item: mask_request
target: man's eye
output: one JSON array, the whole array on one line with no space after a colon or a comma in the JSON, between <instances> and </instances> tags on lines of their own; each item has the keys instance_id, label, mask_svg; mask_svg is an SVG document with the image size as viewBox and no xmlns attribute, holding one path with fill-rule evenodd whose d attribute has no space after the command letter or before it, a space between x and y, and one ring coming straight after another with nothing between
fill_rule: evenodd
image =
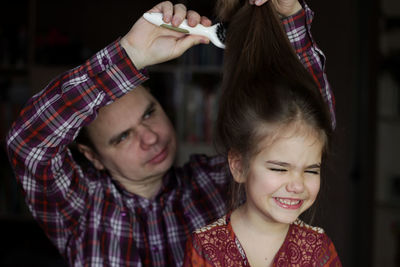
<instances>
[{"instance_id":1,"label":"man's eye","mask_svg":"<svg viewBox=\"0 0 400 267\"><path fill-rule=\"evenodd\" d=\"M277 172L286 172L287 170L286 169L276 168L269 168L269 170Z\"/></svg>"},{"instance_id":2,"label":"man's eye","mask_svg":"<svg viewBox=\"0 0 400 267\"><path fill-rule=\"evenodd\" d=\"M149 118L154 113L155 109L156 108L153 108L149 110L144 114L143 119L145 120Z\"/></svg>"},{"instance_id":3,"label":"man's eye","mask_svg":"<svg viewBox=\"0 0 400 267\"><path fill-rule=\"evenodd\" d=\"M118 144L124 141L129 136L129 132L124 132L126 133L121 134L117 140L116 139L116 144Z\"/></svg>"}]
</instances>

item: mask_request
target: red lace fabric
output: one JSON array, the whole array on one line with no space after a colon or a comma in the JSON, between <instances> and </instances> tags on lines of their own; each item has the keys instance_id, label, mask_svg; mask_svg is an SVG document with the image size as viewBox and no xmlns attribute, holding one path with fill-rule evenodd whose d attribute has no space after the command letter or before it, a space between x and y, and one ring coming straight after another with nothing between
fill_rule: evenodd
<instances>
[{"instance_id":1,"label":"red lace fabric","mask_svg":"<svg viewBox=\"0 0 400 267\"><path fill-rule=\"evenodd\" d=\"M291 266L295 267L316 266L342 266L333 243L321 228L310 226L298 219L290 227L286 239L275 257L273 266Z\"/></svg>"},{"instance_id":2,"label":"red lace fabric","mask_svg":"<svg viewBox=\"0 0 400 267\"><path fill-rule=\"evenodd\" d=\"M247 260L245 253L236 237L230 224L228 215L211 224L196 231L188 241L186 248L186 252L183 266L216 266L220 267L231 266L250 266ZM290 227L285 240L274 259L273 266L289 266L293 267L318 266L342 266L332 241L328 237L321 228L312 227L304 223L300 220L296 220Z\"/></svg>"}]
</instances>

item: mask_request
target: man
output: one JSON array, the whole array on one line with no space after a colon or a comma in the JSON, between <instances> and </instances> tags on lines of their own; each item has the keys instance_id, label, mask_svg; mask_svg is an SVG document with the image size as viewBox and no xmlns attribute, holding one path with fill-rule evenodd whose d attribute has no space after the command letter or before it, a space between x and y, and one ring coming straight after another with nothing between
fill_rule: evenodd
<instances>
[{"instance_id":1,"label":"man","mask_svg":"<svg viewBox=\"0 0 400 267\"><path fill-rule=\"evenodd\" d=\"M183 259L185 241L192 231L225 214L226 187L230 179L225 171L225 159L220 157L193 156L182 168L171 167L175 156L176 142L173 128L161 107L151 94L141 84L148 78L141 70L147 66L163 62L177 57L193 45L210 42L203 37L190 36L157 27L140 18L125 36L97 53L82 65L65 73L50 83L44 90L29 101L10 131L7 140L9 156L17 178L23 187L30 211L70 265L79 266L89 265L100 266L180 266ZM312 41L309 29L312 13L304 3L302 7L297 0L280 0L274 4L283 17L282 22L295 49L304 64L315 77L328 104L332 105L332 97L323 70L322 55ZM208 26L212 22L193 11L186 12L185 6L162 2L148 12L162 12L164 20L176 26L186 17L193 27L199 23ZM68 147L74 140L78 142L78 148L93 165L87 169L74 160ZM268 0L249 1L260 6Z\"/></svg>"}]
</instances>

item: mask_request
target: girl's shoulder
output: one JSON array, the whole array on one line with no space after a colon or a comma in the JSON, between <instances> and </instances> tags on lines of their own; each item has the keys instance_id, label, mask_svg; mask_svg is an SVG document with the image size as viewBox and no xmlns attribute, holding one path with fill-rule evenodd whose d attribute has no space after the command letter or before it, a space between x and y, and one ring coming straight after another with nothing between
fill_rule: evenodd
<instances>
[{"instance_id":1,"label":"girl's shoulder","mask_svg":"<svg viewBox=\"0 0 400 267\"><path fill-rule=\"evenodd\" d=\"M294 265L299 266L303 266L308 264L322 266L341 266L335 249L332 242L325 232L322 228L309 225L299 219L291 224L290 228L285 240L277 254L275 259L275 263L280 263L277 265L284 263L285 266L290 266ZM330 265L335 262L339 265Z\"/></svg>"},{"instance_id":2,"label":"girl's shoulder","mask_svg":"<svg viewBox=\"0 0 400 267\"><path fill-rule=\"evenodd\" d=\"M309 225L298 218L297 220L290 225L289 231L284 242L284 244L293 246L294 245L299 248L307 248L311 251L318 249L327 247L331 241L323 229L319 227Z\"/></svg>"},{"instance_id":3,"label":"girl's shoulder","mask_svg":"<svg viewBox=\"0 0 400 267\"><path fill-rule=\"evenodd\" d=\"M237 247L236 239L234 238L234 234L229 223L229 215L222 216L223 217L208 225L196 230L191 237L185 258L186 257L190 258L191 264L183 266L247 266L243 252Z\"/></svg>"}]
</instances>

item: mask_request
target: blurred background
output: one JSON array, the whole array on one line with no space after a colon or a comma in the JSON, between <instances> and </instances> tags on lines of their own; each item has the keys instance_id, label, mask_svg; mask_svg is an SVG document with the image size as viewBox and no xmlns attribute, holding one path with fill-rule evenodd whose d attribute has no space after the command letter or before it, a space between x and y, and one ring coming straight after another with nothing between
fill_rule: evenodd
<instances>
[{"instance_id":1,"label":"blurred background","mask_svg":"<svg viewBox=\"0 0 400 267\"><path fill-rule=\"evenodd\" d=\"M313 37L327 56L326 67L328 78L336 96L337 120L334 149L326 176L328 187L323 196L317 223L325 229L335 244L344 266L400 266L400 46L400 0L349 0L344 2L308 0L308 4L316 12L312 26ZM63 260L30 215L9 165L5 149L5 136L12 122L27 99L40 90L55 76L82 63L93 54L126 33L141 14L160 1L97 0L81 1L19 0L3 2L0 11L0 142L1 146L0 175L0 266L65 266ZM150 68L150 84L154 93L161 101L175 125L181 145L176 163L184 162L189 153L199 152L213 153L211 142L216 108L218 104L218 87L221 76L222 51L212 46L199 45L177 60ZM201 14L213 18L215 0L181 1Z\"/></svg>"}]
</instances>

